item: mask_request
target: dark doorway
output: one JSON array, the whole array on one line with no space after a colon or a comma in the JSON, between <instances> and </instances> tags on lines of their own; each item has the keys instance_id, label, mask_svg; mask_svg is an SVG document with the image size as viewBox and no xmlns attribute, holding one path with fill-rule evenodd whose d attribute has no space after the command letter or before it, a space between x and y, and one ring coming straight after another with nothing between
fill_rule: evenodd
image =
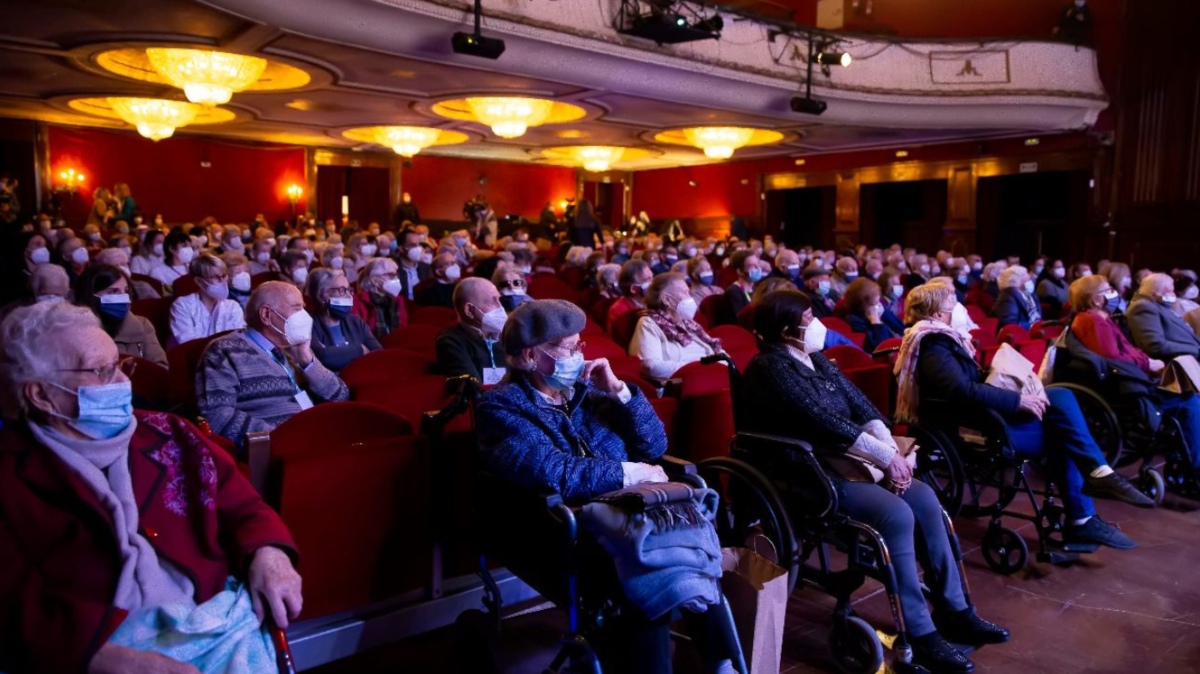
<instances>
[{"instance_id":1,"label":"dark doorway","mask_svg":"<svg viewBox=\"0 0 1200 674\"><path fill-rule=\"evenodd\" d=\"M583 192L584 198L592 203L597 218L604 229L610 229L614 231L625 231L628 218L624 209L624 184L617 182L598 182L590 181L583 183Z\"/></svg>"},{"instance_id":2,"label":"dark doorway","mask_svg":"<svg viewBox=\"0 0 1200 674\"><path fill-rule=\"evenodd\" d=\"M391 220L390 216L391 210L389 191L390 171L386 168L329 166L319 166L317 172L317 210L320 221L331 219L342 223L343 196L347 198L349 220L357 221L364 229L370 222L377 222L385 227Z\"/></svg>"},{"instance_id":3,"label":"dark doorway","mask_svg":"<svg viewBox=\"0 0 1200 674\"><path fill-rule=\"evenodd\" d=\"M836 215L836 186L826 186L767 191L767 198L765 234L773 236L777 240L781 240L790 248L795 249L808 245L820 248L831 246Z\"/></svg>"},{"instance_id":4,"label":"dark doorway","mask_svg":"<svg viewBox=\"0 0 1200 674\"><path fill-rule=\"evenodd\" d=\"M989 258L1019 255L1025 261L1040 255L1071 260L1081 254L1080 246L1081 236L1074 236L1085 228L1088 203L1088 173L1078 172L1054 172L1008 175L979 178L977 193L977 224L981 254Z\"/></svg>"},{"instance_id":5,"label":"dark doorway","mask_svg":"<svg viewBox=\"0 0 1200 674\"><path fill-rule=\"evenodd\" d=\"M921 181L862 184L860 190L860 229L863 242L874 248L886 248L895 243L925 251L934 251L940 247L942 229L946 221L947 183L944 179Z\"/></svg>"}]
</instances>

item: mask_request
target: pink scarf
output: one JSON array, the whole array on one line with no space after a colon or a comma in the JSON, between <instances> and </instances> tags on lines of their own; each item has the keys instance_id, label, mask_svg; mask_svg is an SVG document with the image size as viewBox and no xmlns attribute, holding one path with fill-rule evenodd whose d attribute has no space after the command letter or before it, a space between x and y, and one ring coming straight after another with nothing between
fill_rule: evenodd
<instances>
[{"instance_id":1,"label":"pink scarf","mask_svg":"<svg viewBox=\"0 0 1200 674\"><path fill-rule=\"evenodd\" d=\"M675 319L662 310L648 310L644 313L650 317L663 332L667 339L684 347L690 346L694 338L710 347L715 354L721 351L721 340L708 335L700 325L693 320L682 318Z\"/></svg>"},{"instance_id":2,"label":"pink scarf","mask_svg":"<svg viewBox=\"0 0 1200 674\"><path fill-rule=\"evenodd\" d=\"M926 336L932 334L943 334L951 337L973 357L976 353L971 340L957 330L940 322L926 319L916 323L906 330L895 365L894 372L898 377L896 421L900 423L917 423L918 417L919 396L916 372L919 356L920 342Z\"/></svg>"}]
</instances>

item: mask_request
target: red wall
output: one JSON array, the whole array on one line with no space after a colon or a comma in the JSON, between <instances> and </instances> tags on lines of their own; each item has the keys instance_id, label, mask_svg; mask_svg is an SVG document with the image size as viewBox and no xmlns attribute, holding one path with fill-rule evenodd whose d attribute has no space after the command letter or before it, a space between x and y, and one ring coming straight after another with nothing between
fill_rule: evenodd
<instances>
[{"instance_id":1,"label":"red wall","mask_svg":"<svg viewBox=\"0 0 1200 674\"><path fill-rule=\"evenodd\" d=\"M55 181L62 170L72 167L86 176L85 189L64 208L69 224L83 226L92 203L91 193L98 186L112 187L119 182L127 182L139 207L145 214L162 213L166 222L194 222L211 215L223 222L249 222L261 211L269 221L291 217L291 207L286 197L286 187L294 183L305 187L305 150L301 148L245 143L187 136L169 138L156 143L129 132L51 126L49 132L50 165ZM201 167L201 161L211 162L210 168Z\"/></svg>"},{"instance_id":2,"label":"red wall","mask_svg":"<svg viewBox=\"0 0 1200 674\"><path fill-rule=\"evenodd\" d=\"M575 170L570 168L521 164L493 161L417 155L412 161L412 167L403 169L401 175L402 189L410 194L424 220L461 220L463 203L475 194L483 194L497 215L519 214L536 221L546 202L552 202L557 210L559 201L575 196ZM481 175L486 182L480 185Z\"/></svg>"},{"instance_id":3,"label":"red wall","mask_svg":"<svg viewBox=\"0 0 1200 674\"><path fill-rule=\"evenodd\" d=\"M804 166L796 166L794 158L785 157L759 160L736 161L700 166L635 172L633 182L633 212L645 211L654 220L676 218L680 219L735 215L746 217L758 214L761 200L758 190L760 175L767 173L797 172L808 173L886 165L897 161L894 149L810 156L805 158ZM1034 148L1026 147L1022 138L939 145L911 148L904 161L940 161L987 156L1035 155L1088 147L1093 140L1084 134L1065 134L1052 136L1039 136L1040 144ZM980 152L981 144L987 146L986 154Z\"/></svg>"}]
</instances>

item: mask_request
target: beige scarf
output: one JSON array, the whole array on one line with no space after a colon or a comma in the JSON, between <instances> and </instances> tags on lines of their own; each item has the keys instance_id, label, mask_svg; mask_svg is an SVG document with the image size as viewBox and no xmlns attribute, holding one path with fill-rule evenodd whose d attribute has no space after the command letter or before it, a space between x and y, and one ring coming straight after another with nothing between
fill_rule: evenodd
<instances>
[{"instance_id":1,"label":"beige scarf","mask_svg":"<svg viewBox=\"0 0 1200 674\"><path fill-rule=\"evenodd\" d=\"M917 423L918 417L919 396L916 371L919 357L920 342L926 335L939 334L950 336L974 358L975 352L973 344L962 332L940 322L927 319L916 323L906 330L895 365L894 371L898 379L896 421L902 423Z\"/></svg>"}]
</instances>

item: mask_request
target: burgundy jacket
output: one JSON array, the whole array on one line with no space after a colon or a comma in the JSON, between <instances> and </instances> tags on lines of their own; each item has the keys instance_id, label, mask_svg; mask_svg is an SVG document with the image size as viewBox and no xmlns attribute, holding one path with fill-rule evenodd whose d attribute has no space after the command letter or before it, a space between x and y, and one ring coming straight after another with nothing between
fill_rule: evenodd
<instances>
[{"instance_id":1,"label":"burgundy jacket","mask_svg":"<svg viewBox=\"0 0 1200 674\"><path fill-rule=\"evenodd\" d=\"M112 519L91 490L51 451L39 445L25 424L13 424L0 431L0 672L84 672L93 656L125 618L126 612L111 605L121 567ZM196 603L204 602L223 589L230 574L244 578L252 553L264 546L283 548L296 562L298 553L286 526L238 471L232 458L183 419L167 413L135 412L139 425L130 442L129 466L140 513L140 531L162 559L168 560L193 581Z\"/></svg>"}]
</instances>

